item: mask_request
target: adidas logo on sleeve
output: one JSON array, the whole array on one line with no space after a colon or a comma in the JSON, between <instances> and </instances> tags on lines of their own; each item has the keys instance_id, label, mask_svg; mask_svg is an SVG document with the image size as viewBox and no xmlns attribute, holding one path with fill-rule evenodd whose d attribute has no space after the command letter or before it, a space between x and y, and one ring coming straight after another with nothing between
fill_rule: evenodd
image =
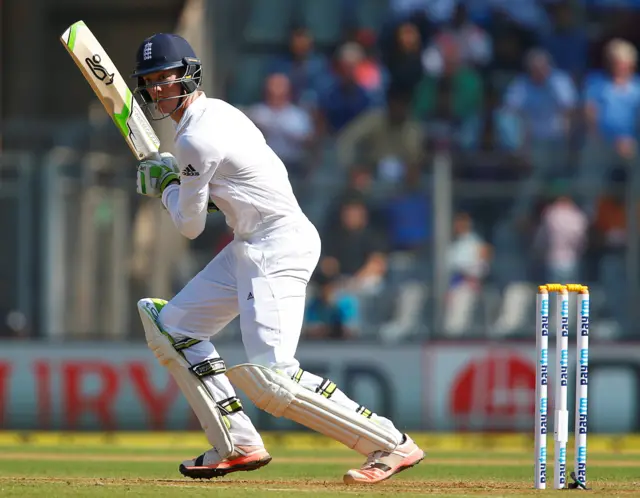
<instances>
[{"instance_id":1,"label":"adidas logo on sleeve","mask_svg":"<svg viewBox=\"0 0 640 498\"><path fill-rule=\"evenodd\" d=\"M190 164L189 164L182 170L181 174L182 176L193 177L199 176L199 172Z\"/></svg>"}]
</instances>

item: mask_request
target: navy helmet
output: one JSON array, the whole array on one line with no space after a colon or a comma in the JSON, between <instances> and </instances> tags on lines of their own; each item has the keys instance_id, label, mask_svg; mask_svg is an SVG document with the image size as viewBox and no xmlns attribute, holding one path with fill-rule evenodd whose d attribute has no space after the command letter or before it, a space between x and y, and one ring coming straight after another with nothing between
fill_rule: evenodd
<instances>
[{"instance_id":1,"label":"navy helmet","mask_svg":"<svg viewBox=\"0 0 640 498\"><path fill-rule=\"evenodd\" d=\"M167 70L184 68L183 74L169 83L181 83L183 88L181 98L194 92L201 86L201 62L188 42L179 35L162 33L158 33L144 40L138 49L136 56L136 65L131 77L137 79L137 87L134 92L142 97L144 106L149 110L151 104L157 104L160 99L154 101L148 91L143 76ZM176 110L181 107L183 100L176 105ZM161 119L169 115L162 115L162 117L153 119Z\"/></svg>"}]
</instances>

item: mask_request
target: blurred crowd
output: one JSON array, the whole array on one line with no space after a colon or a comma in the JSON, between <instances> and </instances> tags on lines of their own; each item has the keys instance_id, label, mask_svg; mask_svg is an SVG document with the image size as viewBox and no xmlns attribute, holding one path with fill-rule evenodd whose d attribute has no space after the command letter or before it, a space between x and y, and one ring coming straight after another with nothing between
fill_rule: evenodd
<instances>
[{"instance_id":1,"label":"blurred crowd","mask_svg":"<svg viewBox=\"0 0 640 498\"><path fill-rule=\"evenodd\" d=\"M625 296L626 198L636 159L636 122L640 96L640 80L636 77L640 2L593 0L388 0L383 23L375 30L359 22L360 1L343 0L340 4L340 38L318 43L310 26L294 22L288 28L288 43L272 46L262 67L260 95L235 97L285 163L304 207L310 211L323 236L323 255L309 295L305 333L308 338L379 338L392 341L419 336L457 337L489 334L501 337L529 332L534 285L546 281L595 283L595 305L606 330L619 330L626 321ZM434 158L443 153L451 160L454 186L452 238L448 253L450 280L441 330L428 330L433 323L432 254L434 215L432 173ZM327 144L331 144L330 167L323 166ZM319 209L309 200L319 196L325 200Z\"/></svg>"},{"instance_id":2,"label":"blurred crowd","mask_svg":"<svg viewBox=\"0 0 640 498\"><path fill-rule=\"evenodd\" d=\"M590 285L592 296L592 327L594 338L635 338L629 282L629 234L639 233L626 219L637 212L637 120L640 97L637 56L640 45L640 0L247 0L250 7L242 44L236 54L225 97L251 117L286 166L301 205L322 234L323 254L310 286L303 338L398 341L440 338L531 337L535 287L544 282L577 282ZM232 238L221 217L208 217L214 228L192 243L165 235L160 245L170 248L172 263L165 272L150 271L156 223L154 210L142 207L136 215L131 269L134 295L144 295L151 273L157 282L171 281L160 294L177 290ZM442 234L435 220L446 216L449 232L444 262L448 275L442 301L433 250ZM450 189L451 203L445 211L434 195L442 188ZM436 165L449 171L451 186L437 183ZM5 328L15 331L24 329L21 316L12 315Z\"/></svg>"}]
</instances>

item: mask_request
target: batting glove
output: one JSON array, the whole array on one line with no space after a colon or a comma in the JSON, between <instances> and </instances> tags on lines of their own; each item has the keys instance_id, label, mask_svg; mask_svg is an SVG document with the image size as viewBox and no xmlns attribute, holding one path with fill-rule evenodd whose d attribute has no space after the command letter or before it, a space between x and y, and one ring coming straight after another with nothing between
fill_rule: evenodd
<instances>
[{"instance_id":1,"label":"batting glove","mask_svg":"<svg viewBox=\"0 0 640 498\"><path fill-rule=\"evenodd\" d=\"M137 181L137 193L151 197L161 197L164 190L167 186L173 182L180 183L180 172L178 164L174 156L169 153L161 153L161 161L153 160L142 161L138 166Z\"/></svg>"}]
</instances>

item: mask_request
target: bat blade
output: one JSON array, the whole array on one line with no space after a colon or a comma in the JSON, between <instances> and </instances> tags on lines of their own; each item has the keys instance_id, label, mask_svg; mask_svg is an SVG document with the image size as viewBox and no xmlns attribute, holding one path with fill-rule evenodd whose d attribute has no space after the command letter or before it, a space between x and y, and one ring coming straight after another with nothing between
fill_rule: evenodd
<instances>
[{"instance_id":1,"label":"bat blade","mask_svg":"<svg viewBox=\"0 0 640 498\"><path fill-rule=\"evenodd\" d=\"M90 30L83 21L78 21L70 26L59 38L113 120L135 157L139 160L158 157L160 142L153 129L123 78L104 49Z\"/></svg>"}]
</instances>

